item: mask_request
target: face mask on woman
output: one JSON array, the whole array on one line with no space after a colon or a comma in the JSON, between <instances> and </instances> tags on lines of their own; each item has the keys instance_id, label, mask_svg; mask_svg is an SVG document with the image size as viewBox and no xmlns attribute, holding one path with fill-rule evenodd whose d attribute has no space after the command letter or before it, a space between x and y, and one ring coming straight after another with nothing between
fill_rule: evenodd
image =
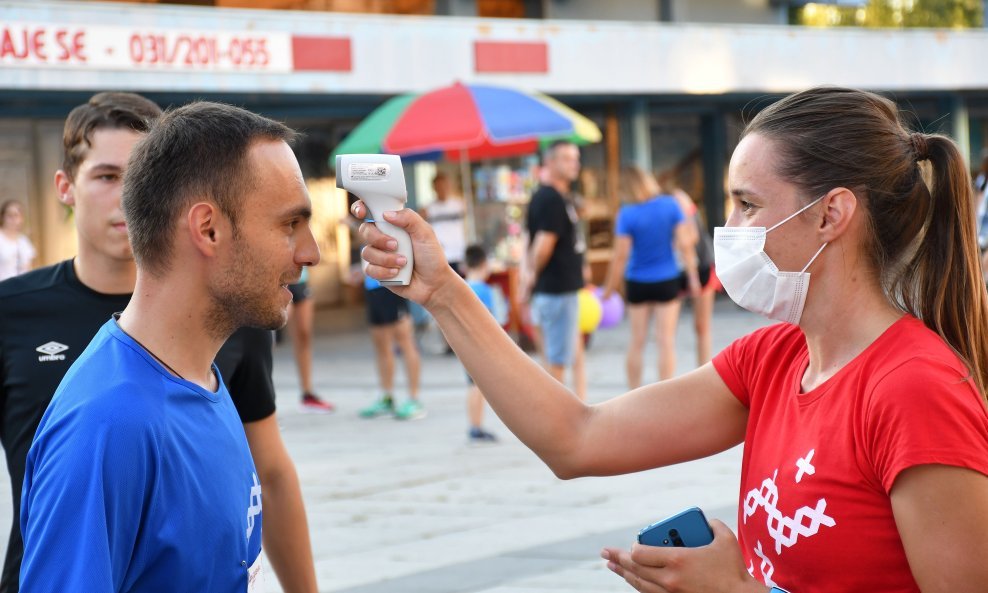
<instances>
[{"instance_id":1,"label":"face mask on woman","mask_svg":"<svg viewBox=\"0 0 988 593\"><path fill-rule=\"evenodd\" d=\"M822 196L770 228L760 227L715 227L714 243L716 274L731 299L743 308L773 320L794 324L799 322L804 306L810 278L810 274L806 271L828 244L823 244L800 272L781 272L764 250L766 234L800 214L821 200Z\"/></svg>"}]
</instances>

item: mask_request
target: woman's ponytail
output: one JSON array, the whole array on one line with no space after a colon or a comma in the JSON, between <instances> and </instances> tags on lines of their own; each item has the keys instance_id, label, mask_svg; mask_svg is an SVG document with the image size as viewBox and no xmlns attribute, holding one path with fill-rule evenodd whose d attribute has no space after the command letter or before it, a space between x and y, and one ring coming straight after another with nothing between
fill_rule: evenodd
<instances>
[{"instance_id":1,"label":"woman's ponytail","mask_svg":"<svg viewBox=\"0 0 988 593\"><path fill-rule=\"evenodd\" d=\"M961 154L954 142L945 136L914 133L909 137L918 161L928 160L928 188L931 203L924 233L910 261L895 282L895 293L904 296L906 308L942 337L966 363L983 397L988 383L988 294L981 269L971 183ZM925 148L925 155L917 149ZM919 180L926 187L927 180Z\"/></svg>"}]
</instances>

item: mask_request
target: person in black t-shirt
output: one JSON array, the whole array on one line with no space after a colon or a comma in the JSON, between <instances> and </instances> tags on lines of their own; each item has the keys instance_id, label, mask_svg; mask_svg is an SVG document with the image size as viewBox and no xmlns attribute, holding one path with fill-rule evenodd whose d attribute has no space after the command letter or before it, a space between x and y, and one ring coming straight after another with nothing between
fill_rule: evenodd
<instances>
[{"instance_id":1,"label":"person in black t-shirt","mask_svg":"<svg viewBox=\"0 0 988 593\"><path fill-rule=\"evenodd\" d=\"M581 399L586 399L586 385L584 367L580 364L583 353L583 345L578 332L578 306L577 291L584 286L583 269L583 258L585 243L578 227L579 217L576 206L568 195L572 183L577 179L580 169L580 156L578 147L569 141L557 141L548 148L544 158L545 182L533 195L527 211L527 229L530 242L526 254L523 295L526 299L531 295L530 305L534 324L538 327L538 343L548 371L556 379L563 383L566 366L571 366L575 391Z\"/></svg>"},{"instance_id":2,"label":"person in black t-shirt","mask_svg":"<svg viewBox=\"0 0 988 593\"><path fill-rule=\"evenodd\" d=\"M78 238L77 257L0 283L0 434L10 475L15 514L0 583L0 593L17 592L23 548L18 518L26 456L38 424L65 373L112 314L124 310L134 289L136 270L120 205L123 175L132 149L161 111L152 101L130 93L99 93L70 113L64 129L64 164L54 177L59 200L73 209ZM303 502L296 471L281 438L275 415L274 389L271 378L272 358L272 332L245 327L232 335L217 354L216 362L240 416L261 483L265 520L263 534L264 548L285 591L311 593L317 589Z\"/></svg>"}]
</instances>

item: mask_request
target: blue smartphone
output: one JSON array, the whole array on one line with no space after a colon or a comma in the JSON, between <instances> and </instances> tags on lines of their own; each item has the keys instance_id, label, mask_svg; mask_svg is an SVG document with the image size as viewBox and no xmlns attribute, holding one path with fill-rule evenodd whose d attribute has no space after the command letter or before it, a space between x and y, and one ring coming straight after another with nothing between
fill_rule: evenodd
<instances>
[{"instance_id":1,"label":"blue smartphone","mask_svg":"<svg viewBox=\"0 0 988 593\"><path fill-rule=\"evenodd\" d=\"M644 545L664 547L698 547L707 545L713 542L713 533L701 509L697 507L692 507L672 516L643 528L638 535L638 542Z\"/></svg>"}]
</instances>

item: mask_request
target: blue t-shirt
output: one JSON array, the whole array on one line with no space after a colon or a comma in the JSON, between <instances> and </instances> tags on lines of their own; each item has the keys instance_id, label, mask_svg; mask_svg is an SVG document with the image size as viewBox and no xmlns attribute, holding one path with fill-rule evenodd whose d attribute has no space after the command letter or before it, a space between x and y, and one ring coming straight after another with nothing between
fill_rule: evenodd
<instances>
[{"instance_id":1,"label":"blue t-shirt","mask_svg":"<svg viewBox=\"0 0 988 593\"><path fill-rule=\"evenodd\" d=\"M681 265L676 256L673 245L675 226L684 221L685 217L675 198L667 195L659 195L643 203L623 206L618 213L616 228L616 235L631 237L632 246L624 277L635 282L658 282L672 279L681 275Z\"/></svg>"},{"instance_id":2,"label":"blue t-shirt","mask_svg":"<svg viewBox=\"0 0 988 593\"><path fill-rule=\"evenodd\" d=\"M486 282L468 280L467 283L476 295L486 307L488 311L493 314L495 305L494 304L494 297L492 288Z\"/></svg>"},{"instance_id":3,"label":"blue t-shirt","mask_svg":"<svg viewBox=\"0 0 988 593\"><path fill-rule=\"evenodd\" d=\"M261 490L241 422L223 382L215 394L171 374L111 320L104 325L65 376L42 419L27 457L20 518L25 550L20 576L22 593L49 592L206 591L228 593L244 593L261 549Z\"/></svg>"}]
</instances>

